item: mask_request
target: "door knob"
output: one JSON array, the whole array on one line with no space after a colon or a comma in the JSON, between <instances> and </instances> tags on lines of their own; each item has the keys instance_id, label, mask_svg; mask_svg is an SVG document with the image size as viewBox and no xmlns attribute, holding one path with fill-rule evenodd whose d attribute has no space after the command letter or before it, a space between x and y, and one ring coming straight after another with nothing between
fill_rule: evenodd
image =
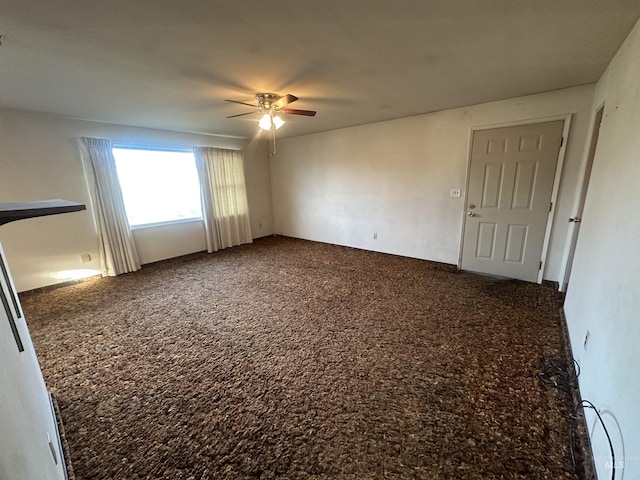
<instances>
[{"instance_id":1,"label":"door knob","mask_svg":"<svg viewBox=\"0 0 640 480\"><path fill-rule=\"evenodd\" d=\"M581 218L577 217L573 217L569 219L569 222L581 223Z\"/></svg>"},{"instance_id":2,"label":"door knob","mask_svg":"<svg viewBox=\"0 0 640 480\"><path fill-rule=\"evenodd\" d=\"M477 215L474 212L470 211L468 213L467 211L467 216L471 217L475 217Z\"/></svg>"}]
</instances>

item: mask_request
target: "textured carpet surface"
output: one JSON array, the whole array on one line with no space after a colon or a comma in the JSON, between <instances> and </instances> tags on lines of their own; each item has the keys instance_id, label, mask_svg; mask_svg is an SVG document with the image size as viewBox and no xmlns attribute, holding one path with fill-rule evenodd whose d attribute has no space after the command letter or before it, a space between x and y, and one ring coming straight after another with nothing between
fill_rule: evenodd
<instances>
[{"instance_id":1,"label":"textured carpet surface","mask_svg":"<svg viewBox=\"0 0 640 480\"><path fill-rule=\"evenodd\" d=\"M562 352L560 298L552 288L459 272L447 265L279 237L211 254L199 254L148 266L136 273L25 295L21 299L47 384L59 402L76 479L309 479L313 478L536 479L575 478L568 449L570 403L566 394L543 386L536 376L541 356Z\"/></svg>"}]
</instances>

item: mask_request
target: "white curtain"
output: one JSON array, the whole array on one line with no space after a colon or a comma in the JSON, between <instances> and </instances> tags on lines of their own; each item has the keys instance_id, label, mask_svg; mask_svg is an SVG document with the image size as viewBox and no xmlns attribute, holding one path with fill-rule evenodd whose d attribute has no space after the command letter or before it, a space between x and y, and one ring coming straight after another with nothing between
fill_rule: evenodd
<instances>
[{"instance_id":1,"label":"white curtain","mask_svg":"<svg viewBox=\"0 0 640 480\"><path fill-rule=\"evenodd\" d=\"M195 147L194 152L200 180L203 215L206 233L207 249L210 253L220 249L252 242L252 238L249 217L242 152L238 151L206 147Z\"/></svg>"},{"instance_id":2,"label":"white curtain","mask_svg":"<svg viewBox=\"0 0 640 480\"><path fill-rule=\"evenodd\" d=\"M97 224L102 272L102 276L112 276L135 271L140 269L139 259L132 236L126 213L122 194L118 178L110 140L83 137L79 139L80 148L90 189L94 212Z\"/></svg>"}]
</instances>

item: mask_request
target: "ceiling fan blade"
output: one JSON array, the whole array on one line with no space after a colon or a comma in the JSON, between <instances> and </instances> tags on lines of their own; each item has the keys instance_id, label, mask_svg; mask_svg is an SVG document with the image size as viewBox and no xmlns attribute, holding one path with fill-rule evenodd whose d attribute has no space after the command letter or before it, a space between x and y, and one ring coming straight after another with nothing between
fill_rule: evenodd
<instances>
[{"instance_id":1,"label":"ceiling fan blade","mask_svg":"<svg viewBox=\"0 0 640 480\"><path fill-rule=\"evenodd\" d=\"M271 105L277 109L281 108L299 99L296 96L289 94L286 95L281 97Z\"/></svg>"},{"instance_id":2,"label":"ceiling fan blade","mask_svg":"<svg viewBox=\"0 0 640 480\"><path fill-rule=\"evenodd\" d=\"M255 108L259 108L257 107L259 106L251 104L244 102L232 100L225 100L223 101L234 103L250 106Z\"/></svg>"},{"instance_id":3,"label":"ceiling fan blade","mask_svg":"<svg viewBox=\"0 0 640 480\"><path fill-rule=\"evenodd\" d=\"M247 113L236 114L236 115L228 116L225 118L232 118L241 116L254 114L256 112L245 112Z\"/></svg>"},{"instance_id":4,"label":"ceiling fan blade","mask_svg":"<svg viewBox=\"0 0 640 480\"><path fill-rule=\"evenodd\" d=\"M294 109L283 109L284 113L287 114L301 115L308 116L315 116L317 112L315 111L306 110Z\"/></svg>"}]
</instances>

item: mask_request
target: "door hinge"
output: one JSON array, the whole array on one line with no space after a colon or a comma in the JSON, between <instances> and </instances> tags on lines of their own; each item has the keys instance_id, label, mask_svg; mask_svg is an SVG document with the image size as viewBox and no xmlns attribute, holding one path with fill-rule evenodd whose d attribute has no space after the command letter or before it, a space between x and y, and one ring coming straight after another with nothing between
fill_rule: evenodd
<instances>
[{"instance_id":1,"label":"door hinge","mask_svg":"<svg viewBox=\"0 0 640 480\"><path fill-rule=\"evenodd\" d=\"M561 137L560 147L562 147L564 143L564 137Z\"/></svg>"},{"instance_id":2,"label":"door hinge","mask_svg":"<svg viewBox=\"0 0 640 480\"><path fill-rule=\"evenodd\" d=\"M539 266L539 270L541 270L543 265L543 263L544 262L540 261Z\"/></svg>"},{"instance_id":3,"label":"door hinge","mask_svg":"<svg viewBox=\"0 0 640 480\"><path fill-rule=\"evenodd\" d=\"M550 213L552 210L553 206L553 202L550 202L549 211Z\"/></svg>"}]
</instances>

